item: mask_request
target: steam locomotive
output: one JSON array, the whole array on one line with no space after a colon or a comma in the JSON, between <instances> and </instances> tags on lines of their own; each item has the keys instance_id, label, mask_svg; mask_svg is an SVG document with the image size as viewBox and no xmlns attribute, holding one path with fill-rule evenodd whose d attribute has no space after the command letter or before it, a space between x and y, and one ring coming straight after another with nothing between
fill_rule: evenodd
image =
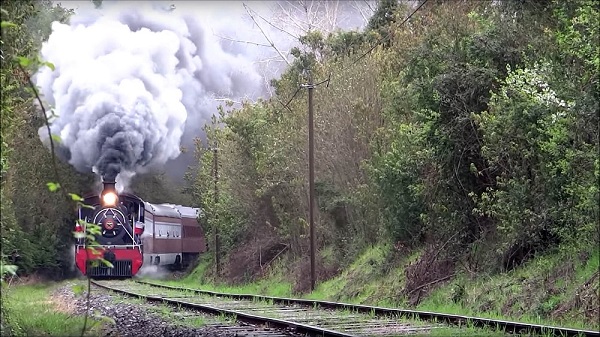
<instances>
[{"instance_id":1,"label":"steam locomotive","mask_svg":"<svg viewBox=\"0 0 600 337\"><path fill-rule=\"evenodd\" d=\"M100 195L94 194L86 195L78 211L78 220L75 226L75 231L83 235L77 235L75 250L75 262L78 269L85 275L96 278L107 277L133 277L138 273L143 265L169 266L178 269L184 268L207 249L203 230L197 221L200 209L171 204L151 204L132 194L116 192L115 181L103 180L103 189ZM96 242L94 247L88 246L84 234L93 236ZM84 228L94 223L96 230ZM102 258L111 264L103 263Z\"/></svg>"}]
</instances>

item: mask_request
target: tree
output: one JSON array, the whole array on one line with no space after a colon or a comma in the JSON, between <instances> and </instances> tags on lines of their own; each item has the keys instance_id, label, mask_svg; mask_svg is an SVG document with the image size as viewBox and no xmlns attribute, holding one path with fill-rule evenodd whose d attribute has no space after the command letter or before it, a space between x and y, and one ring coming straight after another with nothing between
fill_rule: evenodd
<instances>
[{"instance_id":1,"label":"tree","mask_svg":"<svg viewBox=\"0 0 600 337\"><path fill-rule=\"evenodd\" d=\"M53 273L69 266L67 250L73 222L64 221L74 217L74 212L66 201L58 202L53 209L46 209L47 201L57 197L47 190L46 182L55 180L52 157L38 139L37 132L38 128L43 125L43 120L33 106L32 95L29 86L29 71L35 71L35 67L39 65L38 54L41 43L50 35L50 23L54 20L66 20L71 12L59 6L55 6L49 1L9 1L3 3L2 14L3 23L2 36L2 67L1 76L3 93L2 108L2 227L3 253L9 253L17 249L20 258L17 264L21 273L29 273L41 268L48 268ZM66 184L66 188L75 187L78 183L72 169L59 165L61 171L71 183Z\"/></svg>"}]
</instances>

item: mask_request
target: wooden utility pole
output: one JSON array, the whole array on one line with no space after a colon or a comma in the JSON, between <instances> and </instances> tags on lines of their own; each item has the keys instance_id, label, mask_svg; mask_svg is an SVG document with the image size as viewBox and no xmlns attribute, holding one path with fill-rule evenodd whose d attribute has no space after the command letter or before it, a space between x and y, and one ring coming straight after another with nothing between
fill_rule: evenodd
<instances>
[{"instance_id":1,"label":"wooden utility pole","mask_svg":"<svg viewBox=\"0 0 600 337\"><path fill-rule=\"evenodd\" d=\"M329 83L330 78L316 84L313 83L312 75L309 70L309 80L308 84L302 84L301 87L308 89L308 128L309 174L309 219L310 241L310 254L311 276L311 291L315 289L316 279L316 274L315 270L316 266L315 261L316 251L314 215L315 194L314 181L314 122L313 99L313 91L315 87L326 82Z\"/></svg>"},{"instance_id":2,"label":"wooden utility pole","mask_svg":"<svg viewBox=\"0 0 600 337\"><path fill-rule=\"evenodd\" d=\"M219 276L220 272L220 257L219 259L220 251L219 237L218 220L218 212L216 208L219 200L218 189L218 152L217 143L215 140L213 151L214 176L214 203L215 207L214 212L214 221L215 219L214 228L215 255L215 265L216 275Z\"/></svg>"},{"instance_id":3,"label":"wooden utility pole","mask_svg":"<svg viewBox=\"0 0 600 337\"><path fill-rule=\"evenodd\" d=\"M315 289L316 278L315 271L315 245L314 212L314 133L313 110L313 92L314 86L311 73L309 76L308 91L308 103L309 107L308 116L308 124L309 168L309 217L310 239L310 254L311 276L311 291Z\"/></svg>"}]
</instances>

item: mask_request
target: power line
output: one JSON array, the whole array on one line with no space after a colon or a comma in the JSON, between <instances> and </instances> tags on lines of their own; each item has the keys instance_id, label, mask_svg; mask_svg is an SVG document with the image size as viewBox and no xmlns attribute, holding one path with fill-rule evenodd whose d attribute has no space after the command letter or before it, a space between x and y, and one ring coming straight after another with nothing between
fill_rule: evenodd
<instances>
[{"instance_id":1,"label":"power line","mask_svg":"<svg viewBox=\"0 0 600 337\"><path fill-rule=\"evenodd\" d=\"M302 85L300 85L296 90L292 96L287 102L288 103L283 104L281 100L278 99L278 102L283 105L283 107L288 109L290 112L294 112L289 108L289 105L296 96L302 87Z\"/></svg>"}]
</instances>

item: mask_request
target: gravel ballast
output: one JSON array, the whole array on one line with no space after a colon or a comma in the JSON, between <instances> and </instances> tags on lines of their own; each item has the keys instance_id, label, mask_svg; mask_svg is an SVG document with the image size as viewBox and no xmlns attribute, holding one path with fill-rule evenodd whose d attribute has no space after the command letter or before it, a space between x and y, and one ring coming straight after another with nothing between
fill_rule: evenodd
<instances>
[{"instance_id":1,"label":"gravel ballast","mask_svg":"<svg viewBox=\"0 0 600 337\"><path fill-rule=\"evenodd\" d=\"M175 320L182 320L186 313L178 312L177 308L170 308L169 316L174 319L168 319L164 317L164 313L160 314L152 311L157 309L157 305L148 303L139 304L126 301L120 296L103 289L92 286L89 304L90 304L89 313L90 317L106 316L114 320L114 324L108 320L104 324L101 336L118 337L130 336L135 337L176 337L199 336L213 337L246 336L252 335L257 337L257 332L240 333L239 329L230 329L238 325L234 323L230 324L215 321L214 317L208 316L207 321L214 320L210 323L201 327L193 327L180 325ZM85 315L87 304L86 292L75 295L74 286L82 283L69 283L56 289L53 294L53 301L63 310L78 315ZM186 314L198 316L202 314Z\"/></svg>"}]
</instances>

